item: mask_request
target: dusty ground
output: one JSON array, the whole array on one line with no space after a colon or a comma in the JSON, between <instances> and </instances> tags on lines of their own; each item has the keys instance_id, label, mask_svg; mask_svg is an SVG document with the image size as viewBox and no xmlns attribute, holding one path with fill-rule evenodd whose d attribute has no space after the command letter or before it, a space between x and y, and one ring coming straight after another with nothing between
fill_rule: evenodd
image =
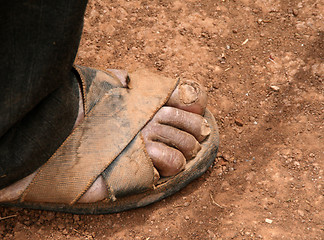
<instances>
[{"instance_id":1,"label":"dusty ground","mask_svg":"<svg viewBox=\"0 0 324 240\"><path fill-rule=\"evenodd\" d=\"M77 60L79 64L102 68L124 68L131 70L141 67L158 70L164 76L194 79L206 84L209 94L209 106L219 123L221 144L219 153L214 165L207 173L177 194L160 202L144 208L111 215L85 216L47 212L0 208L0 238L9 239L209 239L324 239L324 214L323 181L324 89L323 85L324 69L323 21L324 5L322 0L254 0L128 1L91 0L87 9L84 32Z\"/></svg>"}]
</instances>

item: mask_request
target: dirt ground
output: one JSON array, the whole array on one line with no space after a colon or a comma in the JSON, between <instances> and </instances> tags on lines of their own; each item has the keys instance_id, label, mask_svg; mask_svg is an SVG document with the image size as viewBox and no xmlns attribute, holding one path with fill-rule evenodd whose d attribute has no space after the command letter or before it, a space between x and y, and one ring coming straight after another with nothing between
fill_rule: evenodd
<instances>
[{"instance_id":1,"label":"dirt ground","mask_svg":"<svg viewBox=\"0 0 324 240\"><path fill-rule=\"evenodd\" d=\"M324 44L324 4L322 0L190 0L185 1L157 0L152 1L102 0L91 0L87 9L82 39L76 63L99 68L121 68L131 71L144 66L163 75L197 80L207 86L209 97L209 107L219 124L221 145L214 164L207 173L173 196L147 207L117 214L93 216L67 214L17 209L0 208L0 238L5 239L216 239L324 239L324 199L323 195L324 139Z\"/></svg>"}]
</instances>

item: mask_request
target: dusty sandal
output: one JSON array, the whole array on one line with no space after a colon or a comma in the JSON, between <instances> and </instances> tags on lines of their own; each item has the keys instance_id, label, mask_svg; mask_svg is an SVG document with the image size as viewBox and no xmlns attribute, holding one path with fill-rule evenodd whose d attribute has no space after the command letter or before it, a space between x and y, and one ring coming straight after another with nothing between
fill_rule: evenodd
<instances>
[{"instance_id":1,"label":"dusty sandal","mask_svg":"<svg viewBox=\"0 0 324 240\"><path fill-rule=\"evenodd\" d=\"M145 147L140 131L153 116L167 101L177 85L177 80L159 76L145 70L140 70L124 76L125 82L120 82L116 74L127 74L123 72L110 71L106 72L78 66L76 68L81 80L85 117L83 121L70 135L47 162L39 169L32 181L17 201L0 203L1 206L15 206L27 208L58 211L80 214L98 214L118 212L147 205L162 199L178 191L194 179L202 175L212 163L216 155L219 143L217 126L214 117L207 109L204 116L211 129L210 135L201 144L201 149L195 158L187 162L184 170L174 176L157 180L152 162L146 152ZM101 201L93 203L78 203L78 201L100 175L102 176L108 189L109 197Z\"/></svg>"}]
</instances>

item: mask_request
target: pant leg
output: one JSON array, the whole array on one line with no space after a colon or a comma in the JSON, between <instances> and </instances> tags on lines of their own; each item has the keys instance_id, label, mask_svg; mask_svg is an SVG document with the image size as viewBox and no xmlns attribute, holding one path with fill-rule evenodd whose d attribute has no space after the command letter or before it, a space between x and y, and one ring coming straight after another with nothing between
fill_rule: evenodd
<instances>
[{"instance_id":1,"label":"pant leg","mask_svg":"<svg viewBox=\"0 0 324 240\"><path fill-rule=\"evenodd\" d=\"M30 174L45 162L55 151L69 134L72 129L78 113L78 102L79 98L77 81L71 71L81 36L83 21L83 17L87 1L73 0L12 0L1 4L0 13L0 51L1 55L0 64L0 189Z\"/></svg>"}]
</instances>

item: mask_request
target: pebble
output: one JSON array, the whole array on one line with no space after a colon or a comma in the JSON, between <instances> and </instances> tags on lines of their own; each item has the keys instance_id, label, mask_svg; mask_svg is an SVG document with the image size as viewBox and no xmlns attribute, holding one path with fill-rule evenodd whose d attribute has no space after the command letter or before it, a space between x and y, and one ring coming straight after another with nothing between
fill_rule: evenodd
<instances>
[{"instance_id":1,"label":"pebble","mask_svg":"<svg viewBox=\"0 0 324 240\"><path fill-rule=\"evenodd\" d=\"M189 220L190 219L189 216L185 216L185 220Z\"/></svg>"},{"instance_id":2,"label":"pebble","mask_svg":"<svg viewBox=\"0 0 324 240\"><path fill-rule=\"evenodd\" d=\"M293 164L298 167L300 166L300 163L298 161L294 161L294 163Z\"/></svg>"},{"instance_id":3,"label":"pebble","mask_svg":"<svg viewBox=\"0 0 324 240\"><path fill-rule=\"evenodd\" d=\"M230 155L228 153L224 153L223 156L223 157L225 161L229 161L230 159Z\"/></svg>"},{"instance_id":4,"label":"pebble","mask_svg":"<svg viewBox=\"0 0 324 240\"><path fill-rule=\"evenodd\" d=\"M274 221L272 220L267 218L266 217L265 222L270 224Z\"/></svg>"},{"instance_id":5,"label":"pebble","mask_svg":"<svg viewBox=\"0 0 324 240\"><path fill-rule=\"evenodd\" d=\"M213 240L215 239L216 240L217 238L215 233L210 230L207 230L207 232L209 236L210 239Z\"/></svg>"},{"instance_id":6,"label":"pebble","mask_svg":"<svg viewBox=\"0 0 324 240\"><path fill-rule=\"evenodd\" d=\"M304 217L305 213L304 215L304 211L300 210L297 210L298 214L302 217Z\"/></svg>"},{"instance_id":7,"label":"pebble","mask_svg":"<svg viewBox=\"0 0 324 240\"><path fill-rule=\"evenodd\" d=\"M62 224L58 224L58 226L57 226L60 230L64 228L64 225Z\"/></svg>"},{"instance_id":8,"label":"pebble","mask_svg":"<svg viewBox=\"0 0 324 240\"><path fill-rule=\"evenodd\" d=\"M277 92L281 89L277 86L273 85L269 87L274 91Z\"/></svg>"},{"instance_id":9,"label":"pebble","mask_svg":"<svg viewBox=\"0 0 324 240\"><path fill-rule=\"evenodd\" d=\"M235 131L240 134L244 131L243 130L242 128L234 128Z\"/></svg>"},{"instance_id":10,"label":"pebble","mask_svg":"<svg viewBox=\"0 0 324 240\"><path fill-rule=\"evenodd\" d=\"M238 118L236 119L235 120L235 124L239 126L243 126L244 124L242 120Z\"/></svg>"},{"instance_id":11,"label":"pebble","mask_svg":"<svg viewBox=\"0 0 324 240\"><path fill-rule=\"evenodd\" d=\"M226 191L228 191L230 188L230 184L226 181L224 181L221 186L221 190Z\"/></svg>"},{"instance_id":12,"label":"pebble","mask_svg":"<svg viewBox=\"0 0 324 240\"><path fill-rule=\"evenodd\" d=\"M53 212L49 212L45 214L44 219L49 221L54 219L55 218L55 214Z\"/></svg>"}]
</instances>

